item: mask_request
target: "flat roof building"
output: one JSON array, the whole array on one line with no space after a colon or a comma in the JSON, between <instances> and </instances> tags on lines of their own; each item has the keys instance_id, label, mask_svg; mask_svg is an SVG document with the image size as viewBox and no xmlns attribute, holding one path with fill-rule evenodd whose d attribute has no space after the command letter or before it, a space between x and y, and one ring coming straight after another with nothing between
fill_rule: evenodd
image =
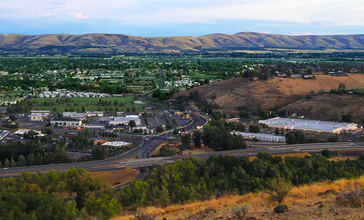
<instances>
[{"instance_id":1,"label":"flat roof building","mask_svg":"<svg viewBox=\"0 0 364 220\"><path fill-rule=\"evenodd\" d=\"M32 114L28 117L30 117L31 121L43 121L43 115L41 114Z\"/></svg>"},{"instance_id":2,"label":"flat roof building","mask_svg":"<svg viewBox=\"0 0 364 220\"><path fill-rule=\"evenodd\" d=\"M50 115L50 110L33 110L32 109L31 114L42 114L42 116L46 116Z\"/></svg>"},{"instance_id":3,"label":"flat roof building","mask_svg":"<svg viewBox=\"0 0 364 220\"><path fill-rule=\"evenodd\" d=\"M63 117L68 118L73 118L81 120L85 120L86 118L86 113L69 112L68 112L63 112Z\"/></svg>"},{"instance_id":4,"label":"flat roof building","mask_svg":"<svg viewBox=\"0 0 364 220\"><path fill-rule=\"evenodd\" d=\"M285 143L286 141L286 140L285 136L279 136L270 134L258 133L239 132L231 132L231 134L241 135L243 136L245 140L254 140L254 138L260 141L277 142L281 142Z\"/></svg>"},{"instance_id":5,"label":"flat roof building","mask_svg":"<svg viewBox=\"0 0 364 220\"><path fill-rule=\"evenodd\" d=\"M127 142L119 141L115 141L111 142L107 142L102 144L102 145L100 146L107 147L107 149L113 148L111 149L117 148L129 146L131 146L131 143Z\"/></svg>"},{"instance_id":6,"label":"flat roof building","mask_svg":"<svg viewBox=\"0 0 364 220\"><path fill-rule=\"evenodd\" d=\"M51 125L56 126L64 126L62 125L69 126L81 126L82 124L82 120L77 119L73 118L68 118L62 117L64 118L57 118L53 119L50 121Z\"/></svg>"},{"instance_id":7,"label":"flat roof building","mask_svg":"<svg viewBox=\"0 0 364 220\"><path fill-rule=\"evenodd\" d=\"M94 117L98 116L103 117L104 115L102 111L89 111L91 112L86 112L86 116L89 117Z\"/></svg>"},{"instance_id":8,"label":"flat roof building","mask_svg":"<svg viewBox=\"0 0 364 220\"><path fill-rule=\"evenodd\" d=\"M109 120L109 125L128 125L131 120L134 120L136 122L136 126L140 126L141 125L141 121L138 115L127 115L124 117L114 117L110 122Z\"/></svg>"},{"instance_id":9,"label":"flat roof building","mask_svg":"<svg viewBox=\"0 0 364 220\"><path fill-rule=\"evenodd\" d=\"M272 128L283 128L287 130L291 130L308 131L326 133L339 133L343 131L353 131L357 129L357 124L353 123L322 121L313 120L299 119L285 118L275 117L277 118L273 118L265 120L260 120L259 123Z\"/></svg>"}]
</instances>

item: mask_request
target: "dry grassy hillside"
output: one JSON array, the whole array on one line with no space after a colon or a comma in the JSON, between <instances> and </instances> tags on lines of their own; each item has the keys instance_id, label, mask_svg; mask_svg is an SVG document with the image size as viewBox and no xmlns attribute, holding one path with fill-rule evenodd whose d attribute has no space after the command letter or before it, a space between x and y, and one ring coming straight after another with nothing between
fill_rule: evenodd
<instances>
[{"instance_id":1,"label":"dry grassy hillside","mask_svg":"<svg viewBox=\"0 0 364 220\"><path fill-rule=\"evenodd\" d=\"M360 123L364 118L364 96L350 95L336 95L324 94L326 95L321 95L308 100L302 100L288 105L283 109L287 109L290 114L296 113L298 115L302 115L309 118L313 118L323 120L336 120L341 119L341 114L351 114L354 122Z\"/></svg>"},{"instance_id":2,"label":"dry grassy hillside","mask_svg":"<svg viewBox=\"0 0 364 220\"><path fill-rule=\"evenodd\" d=\"M276 78L265 81L256 80L254 81L245 78L239 77L194 88L192 90L179 92L173 97L177 97L181 95L189 95L191 91L198 91L198 95L206 99L211 102L218 104L223 110L231 110L240 106L249 106L256 111L259 105L264 109L268 109L273 108L277 105L285 106L299 100L302 95L308 93L312 90L316 93L323 91L328 91L332 89L338 88L339 84L343 82L346 86L346 89L359 88L364 87L364 74L349 74L348 76L336 77L326 75L316 76L316 79L306 79ZM216 99L212 100L211 98L215 93Z\"/></svg>"},{"instance_id":3,"label":"dry grassy hillside","mask_svg":"<svg viewBox=\"0 0 364 220\"><path fill-rule=\"evenodd\" d=\"M0 34L0 49L5 50L9 49L14 50L66 50L82 52L108 52L112 51L125 52L171 52L194 51L201 51L205 49L217 49L227 51L235 50L245 48L262 48L263 51L266 47L279 48L314 49L320 48L331 49L364 49L364 35L337 35L315 36L292 36L265 34L249 32L245 32L232 35L222 34L214 34L197 37L188 36L166 37L147 37L131 36L119 34L96 34L74 35L57 34L35 35L5 34Z\"/></svg>"},{"instance_id":4,"label":"dry grassy hillside","mask_svg":"<svg viewBox=\"0 0 364 220\"><path fill-rule=\"evenodd\" d=\"M263 192L255 194L249 194L241 196L228 196L221 198L208 200L203 202L199 201L189 204L169 206L165 208L151 207L142 208L141 212L151 215L156 215L156 220L167 219L167 220L202 219L211 220L216 219L227 220L238 219L233 217L230 209L234 206L245 204L250 204L250 209L246 217L255 217L255 219L281 219L279 220L303 219L364 219L364 213L362 208L357 208L336 203L336 198L340 195L334 195L347 193L354 190L355 181L362 189L364 186L364 176L357 180L346 180L344 179L332 182L317 183L317 184L294 187L282 203L287 205L289 211L285 213L275 213L273 210L278 204L274 202L269 203L269 195ZM134 215L127 215L113 218L111 220L125 220L134 219ZM326 190L333 190L328 192Z\"/></svg>"}]
</instances>

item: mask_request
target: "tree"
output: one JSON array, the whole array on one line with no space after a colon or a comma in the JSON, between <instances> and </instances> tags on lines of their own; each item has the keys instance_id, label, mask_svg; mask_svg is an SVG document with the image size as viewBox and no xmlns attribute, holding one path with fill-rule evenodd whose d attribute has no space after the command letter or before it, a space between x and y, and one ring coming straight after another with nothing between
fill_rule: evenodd
<instances>
[{"instance_id":1,"label":"tree","mask_svg":"<svg viewBox=\"0 0 364 220\"><path fill-rule=\"evenodd\" d=\"M167 129L169 130L173 128L173 125L169 123L167 123L166 126Z\"/></svg>"},{"instance_id":2,"label":"tree","mask_svg":"<svg viewBox=\"0 0 364 220\"><path fill-rule=\"evenodd\" d=\"M327 158L331 158L332 156L331 151L327 149L325 150L323 150L321 154Z\"/></svg>"},{"instance_id":3,"label":"tree","mask_svg":"<svg viewBox=\"0 0 364 220\"><path fill-rule=\"evenodd\" d=\"M230 118L235 118L236 115L235 112L230 112Z\"/></svg>"},{"instance_id":4,"label":"tree","mask_svg":"<svg viewBox=\"0 0 364 220\"><path fill-rule=\"evenodd\" d=\"M133 111L131 112L136 112L136 109L134 105L131 110Z\"/></svg>"},{"instance_id":5,"label":"tree","mask_svg":"<svg viewBox=\"0 0 364 220\"><path fill-rule=\"evenodd\" d=\"M227 117L227 115L224 111L223 116L223 118L226 119Z\"/></svg>"},{"instance_id":6,"label":"tree","mask_svg":"<svg viewBox=\"0 0 364 220\"><path fill-rule=\"evenodd\" d=\"M275 134L275 135L279 135L280 131L279 132L279 128L275 128L275 132L274 130Z\"/></svg>"},{"instance_id":7,"label":"tree","mask_svg":"<svg viewBox=\"0 0 364 220\"><path fill-rule=\"evenodd\" d=\"M246 119L250 118L249 112L246 110L241 110L243 111L239 111L239 117L246 118Z\"/></svg>"},{"instance_id":8,"label":"tree","mask_svg":"<svg viewBox=\"0 0 364 220\"><path fill-rule=\"evenodd\" d=\"M330 133L328 140L330 142L338 142L339 140L339 134L333 134L335 133L331 134Z\"/></svg>"},{"instance_id":9,"label":"tree","mask_svg":"<svg viewBox=\"0 0 364 220\"><path fill-rule=\"evenodd\" d=\"M30 166L34 165L35 160L34 155L33 153L30 153L27 158L28 165Z\"/></svg>"},{"instance_id":10,"label":"tree","mask_svg":"<svg viewBox=\"0 0 364 220\"><path fill-rule=\"evenodd\" d=\"M285 196L287 196L290 191L292 187L292 184L281 177L277 177L279 178L275 178L270 181L266 189L267 193L270 194L270 201L277 201L280 205L283 200Z\"/></svg>"},{"instance_id":11,"label":"tree","mask_svg":"<svg viewBox=\"0 0 364 220\"><path fill-rule=\"evenodd\" d=\"M12 158L10 162L10 167L16 167L17 164L16 163L13 158Z\"/></svg>"},{"instance_id":12,"label":"tree","mask_svg":"<svg viewBox=\"0 0 364 220\"><path fill-rule=\"evenodd\" d=\"M190 146L191 135L188 133L186 133L182 136L181 137L182 146L187 147L189 148Z\"/></svg>"},{"instance_id":13,"label":"tree","mask_svg":"<svg viewBox=\"0 0 364 220\"><path fill-rule=\"evenodd\" d=\"M346 87L345 84L341 83L340 85L339 83L339 88L337 88L341 91L345 91Z\"/></svg>"},{"instance_id":14,"label":"tree","mask_svg":"<svg viewBox=\"0 0 364 220\"><path fill-rule=\"evenodd\" d=\"M18 158L18 164L21 166L26 166L27 164L27 162L24 156L23 155L19 155Z\"/></svg>"},{"instance_id":15,"label":"tree","mask_svg":"<svg viewBox=\"0 0 364 220\"><path fill-rule=\"evenodd\" d=\"M176 135L178 134L178 130L176 128L173 130L173 134Z\"/></svg>"},{"instance_id":16,"label":"tree","mask_svg":"<svg viewBox=\"0 0 364 220\"><path fill-rule=\"evenodd\" d=\"M128 127L134 128L132 127L136 127L136 123L135 120L130 120L128 125L130 126Z\"/></svg>"},{"instance_id":17,"label":"tree","mask_svg":"<svg viewBox=\"0 0 364 220\"><path fill-rule=\"evenodd\" d=\"M164 131L163 127L161 126L157 126L156 131L160 133Z\"/></svg>"},{"instance_id":18,"label":"tree","mask_svg":"<svg viewBox=\"0 0 364 220\"><path fill-rule=\"evenodd\" d=\"M196 148L200 148L201 146L201 133L197 130L196 129L193 133L193 137L194 145Z\"/></svg>"},{"instance_id":19,"label":"tree","mask_svg":"<svg viewBox=\"0 0 364 220\"><path fill-rule=\"evenodd\" d=\"M17 120L16 119L15 115L11 115L13 114L9 115L9 119L11 119L13 121Z\"/></svg>"},{"instance_id":20,"label":"tree","mask_svg":"<svg viewBox=\"0 0 364 220\"><path fill-rule=\"evenodd\" d=\"M212 113L212 118L216 121L220 120L222 118L222 114L220 112L216 111Z\"/></svg>"},{"instance_id":21,"label":"tree","mask_svg":"<svg viewBox=\"0 0 364 220\"><path fill-rule=\"evenodd\" d=\"M260 132L260 126L259 125L251 124L249 126L249 132L258 133Z\"/></svg>"},{"instance_id":22,"label":"tree","mask_svg":"<svg viewBox=\"0 0 364 220\"><path fill-rule=\"evenodd\" d=\"M160 202L163 208L164 207L165 207L169 205L170 203L170 198L168 190L165 186L162 186L162 190L161 190L159 198L160 198Z\"/></svg>"}]
</instances>

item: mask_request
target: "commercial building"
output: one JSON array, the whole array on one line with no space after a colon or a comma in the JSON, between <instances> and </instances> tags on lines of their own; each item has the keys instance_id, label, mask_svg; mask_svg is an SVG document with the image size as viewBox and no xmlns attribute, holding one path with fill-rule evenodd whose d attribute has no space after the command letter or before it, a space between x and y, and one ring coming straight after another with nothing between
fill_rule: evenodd
<instances>
[{"instance_id":1,"label":"commercial building","mask_svg":"<svg viewBox=\"0 0 364 220\"><path fill-rule=\"evenodd\" d=\"M104 115L102 111L89 111L91 112L86 112L86 116L89 117L97 117L95 116L103 117Z\"/></svg>"},{"instance_id":2,"label":"commercial building","mask_svg":"<svg viewBox=\"0 0 364 220\"><path fill-rule=\"evenodd\" d=\"M272 128L283 128L287 130L295 130L312 132L329 133L339 133L345 131L355 131L357 128L357 124L353 123L337 122L321 121L301 119L283 118L278 117L265 120L260 120L258 123Z\"/></svg>"},{"instance_id":3,"label":"commercial building","mask_svg":"<svg viewBox=\"0 0 364 220\"><path fill-rule=\"evenodd\" d=\"M82 124L82 120L72 118L68 118L62 117L64 118L57 118L53 119L50 121L51 125L56 126L64 126L62 125L69 126L81 126Z\"/></svg>"},{"instance_id":4,"label":"commercial building","mask_svg":"<svg viewBox=\"0 0 364 220\"><path fill-rule=\"evenodd\" d=\"M115 126L124 125L128 125L131 120L134 120L136 122L136 126L140 126L141 125L141 121L138 115L127 115L124 117L114 117L111 121L110 120L108 124L109 126L111 125Z\"/></svg>"},{"instance_id":5,"label":"commercial building","mask_svg":"<svg viewBox=\"0 0 364 220\"><path fill-rule=\"evenodd\" d=\"M32 114L28 117L30 117L31 121L43 121L43 115L41 114Z\"/></svg>"},{"instance_id":6,"label":"commercial building","mask_svg":"<svg viewBox=\"0 0 364 220\"><path fill-rule=\"evenodd\" d=\"M63 112L63 117L68 118L73 118L78 119L84 121L82 120L86 120L86 115L85 113L69 112Z\"/></svg>"},{"instance_id":7,"label":"commercial building","mask_svg":"<svg viewBox=\"0 0 364 220\"><path fill-rule=\"evenodd\" d=\"M33 110L32 109L31 114L42 114L42 116L49 116L50 114L50 110Z\"/></svg>"},{"instance_id":8,"label":"commercial building","mask_svg":"<svg viewBox=\"0 0 364 220\"><path fill-rule=\"evenodd\" d=\"M113 148L111 149L117 148L129 146L131 146L131 143L120 141L114 141L112 142L107 142L102 144L101 146L106 147L108 149Z\"/></svg>"},{"instance_id":9,"label":"commercial building","mask_svg":"<svg viewBox=\"0 0 364 220\"><path fill-rule=\"evenodd\" d=\"M245 140L253 140L255 139L260 141L277 142L281 142L285 143L286 141L286 140L285 136L280 136L268 134L259 133L255 133L239 132L231 132L231 134L241 135L243 136Z\"/></svg>"}]
</instances>

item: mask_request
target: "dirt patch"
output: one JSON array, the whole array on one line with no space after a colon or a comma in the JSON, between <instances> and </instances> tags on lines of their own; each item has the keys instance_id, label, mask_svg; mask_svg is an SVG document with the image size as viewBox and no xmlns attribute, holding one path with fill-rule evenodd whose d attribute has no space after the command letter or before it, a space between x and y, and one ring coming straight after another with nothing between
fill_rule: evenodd
<instances>
[{"instance_id":1,"label":"dirt patch","mask_svg":"<svg viewBox=\"0 0 364 220\"><path fill-rule=\"evenodd\" d=\"M105 171L94 171L90 172L91 177L99 177L101 181L105 182L112 186L116 186L121 184L126 183L136 178L137 175L138 177L139 171L133 169L125 168L126 169L121 169Z\"/></svg>"},{"instance_id":2,"label":"dirt patch","mask_svg":"<svg viewBox=\"0 0 364 220\"><path fill-rule=\"evenodd\" d=\"M342 157L338 157L328 158L328 160L333 161L344 161L348 159L353 160L358 160L359 156L340 156Z\"/></svg>"},{"instance_id":3,"label":"dirt patch","mask_svg":"<svg viewBox=\"0 0 364 220\"><path fill-rule=\"evenodd\" d=\"M213 152L215 151L211 148L205 147L202 143L202 147L200 148L194 148L193 150L189 150L187 149L183 151L183 155L191 155L205 153ZM173 142L164 142L162 143L156 148L151 152L154 154L158 154L161 147L167 145L171 146L171 148L177 151L179 151L181 150L177 147L181 145L181 142L177 142L175 141ZM195 145L192 143L189 145L192 147Z\"/></svg>"}]
</instances>

